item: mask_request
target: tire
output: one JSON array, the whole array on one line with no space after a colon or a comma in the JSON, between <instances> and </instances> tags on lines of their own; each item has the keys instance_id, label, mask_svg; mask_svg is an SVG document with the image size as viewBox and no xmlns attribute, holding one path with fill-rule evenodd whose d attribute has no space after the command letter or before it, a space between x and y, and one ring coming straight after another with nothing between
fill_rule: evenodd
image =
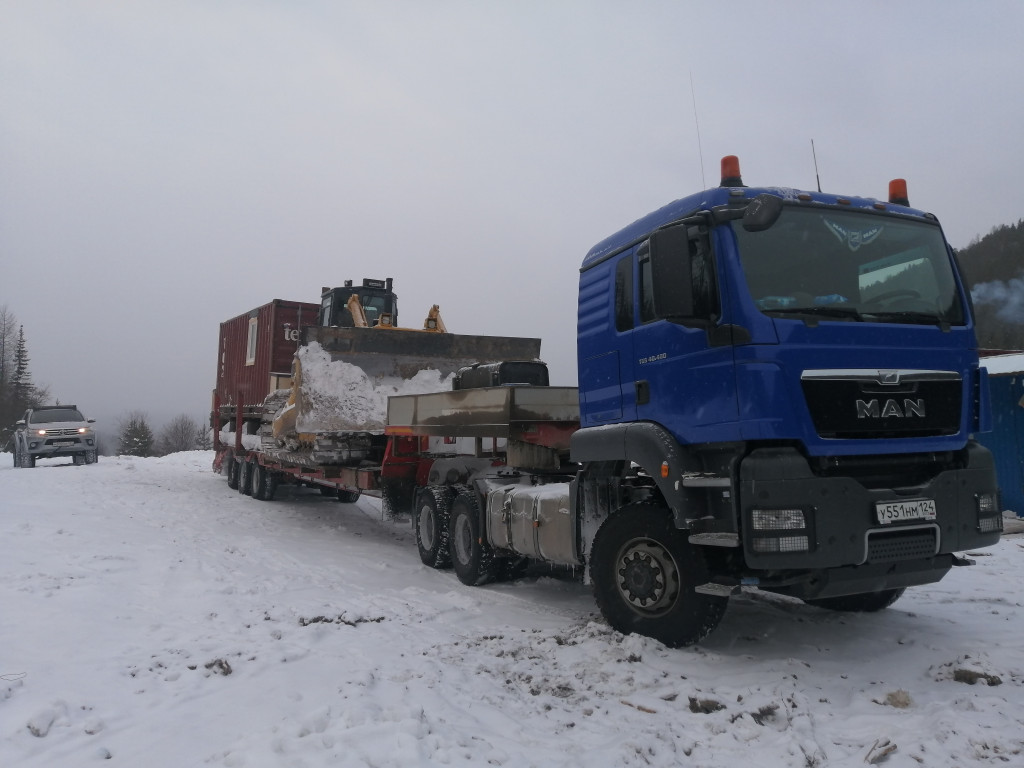
<instances>
[{"instance_id":1,"label":"tire","mask_svg":"<svg viewBox=\"0 0 1024 768\"><path fill-rule=\"evenodd\" d=\"M36 465L36 457L24 451L19 451L18 456L19 461L17 465L21 468L34 468Z\"/></svg>"},{"instance_id":2,"label":"tire","mask_svg":"<svg viewBox=\"0 0 1024 768\"><path fill-rule=\"evenodd\" d=\"M254 498L261 501L266 500L266 483L268 472L256 459L250 460L249 473L250 486L248 494Z\"/></svg>"},{"instance_id":3,"label":"tire","mask_svg":"<svg viewBox=\"0 0 1024 768\"><path fill-rule=\"evenodd\" d=\"M243 460L237 462L238 466L237 489L240 494L247 495L251 495L251 471L252 465L247 461Z\"/></svg>"},{"instance_id":4,"label":"tire","mask_svg":"<svg viewBox=\"0 0 1024 768\"><path fill-rule=\"evenodd\" d=\"M905 589L900 588L877 591L879 592L857 594L826 598L811 599L805 600L807 604L829 610L845 612L876 612L891 606L904 593Z\"/></svg>"},{"instance_id":5,"label":"tire","mask_svg":"<svg viewBox=\"0 0 1024 768\"><path fill-rule=\"evenodd\" d=\"M80 454L74 454L72 458L73 458L73 464L76 466L80 466L85 464L86 462L84 453Z\"/></svg>"},{"instance_id":6,"label":"tire","mask_svg":"<svg viewBox=\"0 0 1024 768\"><path fill-rule=\"evenodd\" d=\"M705 637L720 623L729 599L696 593L693 588L707 582L709 575L702 549L688 543L686 532L675 529L669 510L652 504L639 503L626 506L605 520L594 538L590 559L590 574L596 601L603 615L613 628L625 634L636 633L655 638L671 648L691 645Z\"/></svg>"},{"instance_id":7,"label":"tire","mask_svg":"<svg viewBox=\"0 0 1024 768\"><path fill-rule=\"evenodd\" d=\"M229 489L237 490L239 486L239 463L235 460L233 452L228 451L221 466L226 469L227 481Z\"/></svg>"},{"instance_id":8,"label":"tire","mask_svg":"<svg viewBox=\"0 0 1024 768\"><path fill-rule=\"evenodd\" d=\"M471 586L479 586L494 580L497 572L497 563L490 545L483 540L482 522L476 494L471 488L462 487L456 493L451 505L448 539L452 565L461 583Z\"/></svg>"},{"instance_id":9,"label":"tire","mask_svg":"<svg viewBox=\"0 0 1024 768\"><path fill-rule=\"evenodd\" d=\"M361 496L361 492L357 490L356 491L344 489L338 489L337 494L338 502L348 504L356 503Z\"/></svg>"},{"instance_id":10,"label":"tire","mask_svg":"<svg viewBox=\"0 0 1024 768\"><path fill-rule=\"evenodd\" d=\"M417 547L421 561L430 568L443 569L451 567L452 563L449 547L449 533L452 493L449 488L432 486L421 489L416 495L416 503L414 508L413 525L415 531Z\"/></svg>"},{"instance_id":11,"label":"tire","mask_svg":"<svg viewBox=\"0 0 1024 768\"><path fill-rule=\"evenodd\" d=\"M17 443L15 442L12 449L12 455L13 465L15 468L19 468L19 456L17 447Z\"/></svg>"},{"instance_id":12,"label":"tire","mask_svg":"<svg viewBox=\"0 0 1024 768\"><path fill-rule=\"evenodd\" d=\"M94 464L98 462L98 452L95 450L91 450L84 453L85 459L85 464L89 465Z\"/></svg>"}]
</instances>

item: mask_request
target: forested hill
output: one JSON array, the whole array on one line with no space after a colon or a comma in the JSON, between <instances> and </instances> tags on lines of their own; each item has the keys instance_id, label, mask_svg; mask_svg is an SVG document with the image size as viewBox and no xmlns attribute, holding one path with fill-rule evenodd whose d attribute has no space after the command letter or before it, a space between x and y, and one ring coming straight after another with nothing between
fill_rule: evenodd
<instances>
[{"instance_id":1,"label":"forested hill","mask_svg":"<svg viewBox=\"0 0 1024 768\"><path fill-rule=\"evenodd\" d=\"M958 257L972 294L976 310L978 339L981 348L1024 350L1024 218L1015 224L998 227L958 252Z\"/></svg>"}]
</instances>

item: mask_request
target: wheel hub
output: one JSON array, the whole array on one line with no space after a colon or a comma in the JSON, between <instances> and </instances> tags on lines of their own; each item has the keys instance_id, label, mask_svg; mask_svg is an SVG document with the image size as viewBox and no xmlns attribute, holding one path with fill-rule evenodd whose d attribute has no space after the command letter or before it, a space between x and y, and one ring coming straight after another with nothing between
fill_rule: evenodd
<instances>
[{"instance_id":1,"label":"wheel hub","mask_svg":"<svg viewBox=\"0 0 1024 768\"><path fill-rule=\"evenodd\" d=\"M678 571L670 554L658 542L648 541L633 542L623 550L617 571L617 586L624 599L635 609L644 613L659 613L670 607L674 602L678 594Z\"/></svg>"},{"instance_id":2,"label":"wheel hub","mask_svg":"<svg viewBox=\"0 0 1024 768\"><path fill-rule=\"evenodd\" d=\"M434 544L435 534L434 509L428 504L424 504L421 508L419 514L419 531L420 539L424 547L428 549L432 548Z\"/></svg>"}]
</instances>

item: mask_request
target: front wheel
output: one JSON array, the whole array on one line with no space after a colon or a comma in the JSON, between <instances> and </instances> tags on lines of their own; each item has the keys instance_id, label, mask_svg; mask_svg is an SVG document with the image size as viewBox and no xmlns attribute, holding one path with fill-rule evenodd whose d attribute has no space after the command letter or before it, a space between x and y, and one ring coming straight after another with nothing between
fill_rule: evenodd
<instances>
[{"instance_id":1,"label":"front wheel","mask_svg":"<svg viewBox=\"0 0 1024 768\"><path fill-rule=\"evenodd\" d=\"M845 612L875 612L885 609L894 603L905 592L903 588L883 590L877 592L847 595L827 598L810 599L804 600L807 604L829 610Z\"/></svg>"},{"instance_id":2,"label":"front wheel","mask_svg":"<svg viewBox=\"0 0 1024 768\"><path fill-rule=\"evenodd\" d=\"M414 526L418 551L422 562L431 568L442 569L450 567L452 562L449 547L449 531L452 496L451 489L444 487L427 487L419 491L414 511Z\"/></svg>"},{"instance_id":3,"label":"front wheel","mask_svg":"<svg viewBox=\"0 0 1024 768\"><path fill-rule=\"evenodd\" d=\"M36 457L23 450L18 452L18 466L22 468L34 468L36 465Z\"/></svg>"},{"instance_id":4,"label":"front wheel","mask_svg":"<svg viewBox=\"0 0 1024 768\"><path fill-rule=\"evenodd\" d=\"M636 633L652 637L671 647L689 646L707 636L721 621L727 606L727 598L699 594L693 589L709 580L708 570L702 550L688 542L686 532L676 529L668 510L653 504L629 504L604 521L594 538L590 559L590 573L598 606L612 627L625 634Z\"/></svg>"},{"instance_id":5,"label":"front wheel","mask_svg":"<svg viewBox=\"0 0 1024 768\"><path fill-rule=\"evenodd\" d=\"M482 585L494 580L498 567L491 547L483 538L480 512L476 494L471 488L463 487L457 493L451 505L449 528L449 547L453 567L459 580L464 584L471 586Z\"/></svg>"}]
</instances>

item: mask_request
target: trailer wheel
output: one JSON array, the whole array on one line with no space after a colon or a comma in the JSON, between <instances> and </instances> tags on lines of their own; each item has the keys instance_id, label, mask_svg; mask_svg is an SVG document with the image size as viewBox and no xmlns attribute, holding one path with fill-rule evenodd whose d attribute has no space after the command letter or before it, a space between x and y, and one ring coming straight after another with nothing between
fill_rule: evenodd
<instances>
[{"instance_id":1,"label":"trailer wheel","mask_svg":"<svg viewBox=\"0 0 1024 768\"><path fill-rule=\"evenodd\" d=\"M239 485L239 463L235 459L232 451L228 451L225 456L222 463L222 469L226 471L228 487L233 490L237 490Z\"/></svg>"},{"instance_id":2,"label":"trailer wheel","mask_svg":"<svg viewBox=\"0 0 1024 768\"><path fill-rule=\"evenodd\" d=\"M903 588L875 592L805 600L807 604L829 610L847 612L876 612L891 606L905 592Z\"/></svg>"},{"instance_id":3,"label":"trailer wheel","mask_svg":"<svg viewBox=\"0 0 1024 768\"><path fill-rule=\"evenodd\" d=\"M494 580L496 575L497 563L490 545L483 539L482 522L476 493L468 487L463 487L457 491L451 506L449 529L449 547L453 567L459 580L464 584L472 586L482 585Z\"/></svg>"},{"instance_id":4,"label":"trailer wheel","mask_svg":"<svg viewBox=\"0 0 1024 768\"><path fill-rule=\"evenodd\" d=\"M255 459L250 460L249 474L250 486L249 495L258 500L267 500L266 493L266 483L268 472L266 468Z\"/></svg>"},{"instance_id":5,"label":"trailer wheel","mask_svg":"<svg viewBox=\"0 0 1024 768\"><path fill-rule=\"evenodd\" d=\"M590 574L598 606L612 627L625 634L636 633L652 637L671 647L690 645L705 637L718 625L727 607L727 599L696 593L693 587L708 582L708 571L701 549L688 543L685 532L675 528L669 510L652 504L639 503L626 506L605 520L594 538L590 560Z\"/></svg>"},{"instance_id":6,"label":"trailer wheel","mask_svg":"<svg viewBox=\"0 0 1024 768\"><path fill-rule=\"evenodd\" d=\"M449 488L432 486L421 489L417 494L413 522L420 559L427 566L437 569L446 569L452 565L449 549L449 533L452 493Z\"/></svg>"},{"instance_id":7,"label":"trailer wheel","mask_svg":"<svg viewBox=\"0 0 1024 768\"><path fill-rule=\"evenodd\" d=\"M250 478L252 465L246 460L237 461L238 467L237 489L240 494L251 495L251 482Z\"/></svg>"}]
</instances>

